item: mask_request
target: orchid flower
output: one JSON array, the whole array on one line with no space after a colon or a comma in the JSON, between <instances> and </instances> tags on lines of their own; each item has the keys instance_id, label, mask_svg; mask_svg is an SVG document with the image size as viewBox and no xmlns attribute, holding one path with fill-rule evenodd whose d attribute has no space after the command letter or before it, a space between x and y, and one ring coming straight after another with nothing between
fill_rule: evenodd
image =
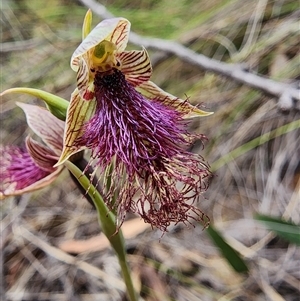
<instances>
[{"instance_id":1,"label":"orchid flower","mask_svg":"<svg viewBox=\"0 0 300 301\"><path fill-rule=\"evenodd\" d=\"M54 116L46 109L38 106L21 103L16 103L24 112L26 116L28 125L36 135L40 137L45 144L40 143L29 136L26 138L25 147L9 146L0 146L0 155L1 161L0 180L1 184L0 189L0 199L10 196L21 194L39 189L48 185L56 179L62 170L64 166L53 167L58 160L62 150L63 144L63 136L65 123Z\"/></svg>"},{"instance_id":2,"label":"orchid flower","mask_svg":"<svg viewBox=\"0 0 300 301\"><path fill-rule=\"evenodd\" d=\"M164 91L149 80L153 69L146 49L126 51L130 27L129 21L123 18L115 18L104 20L90 32L91 16L89 11L83 25L83 40L73 54L71 60L71 68L77 72L77 87L73 93L67 113L63 152L56 167L65 162L70 156L83 149L91 149L91 158L89 165L93 165L98 170L109 187L106 197L109 206L117 211L118 222L122 223L128 211L136 212L147 222L165 232L171 222L188 222L190 218L203 219L203 213L193 205L200 193L207 189L211 173L201 156L190 153L186 149L194 139L205 137L201 135L193 135L187 132L187 119L193 117L211 115L192 105L186 100L182 100Z\"/></svg>"}]
</instances>

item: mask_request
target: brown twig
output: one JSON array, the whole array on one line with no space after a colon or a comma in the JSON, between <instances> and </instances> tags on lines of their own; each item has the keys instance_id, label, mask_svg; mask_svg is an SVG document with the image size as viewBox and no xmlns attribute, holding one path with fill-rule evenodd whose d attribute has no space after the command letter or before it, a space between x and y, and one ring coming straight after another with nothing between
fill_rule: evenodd
<instances>
[{"instance_id":1,"label":"brown twig","mask_svg":"<svg viewBox=\"0 0 300 301\"><path fill-rule=\"evenodd\" d=\"M21 227L19 226L15 228L15 235L22 237L27 240L32 244L36 246L52 257L60 261L70 265L73 265L85 272L93 276L106 282L113 283L114 287L120 290L124 290L124 285L122 281L115 277L111 276L104 272L100 269L84 261L79 258L74 257L51 245L47 242L28 230L25 224Z\"/></svg>"}]
</instances>

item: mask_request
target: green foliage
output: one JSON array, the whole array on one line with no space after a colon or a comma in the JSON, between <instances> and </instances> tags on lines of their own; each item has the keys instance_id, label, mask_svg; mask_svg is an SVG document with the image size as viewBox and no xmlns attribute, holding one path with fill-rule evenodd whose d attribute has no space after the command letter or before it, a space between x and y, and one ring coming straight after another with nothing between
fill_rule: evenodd
<instances>
[{"instance_id":1,"label":"green foliage","mask_svg":"<svg viewBox=\"0 0 300 301\"><path fill-rule=\"evenodd\" d=\"M286 221L280 218L277 218L266 215L257 215L256 214L255 219L263 223L270 230L274 232L280 237L284 239L293 244L300 246L300 226L288 221Z\"/></svg>"},{"instance_id":2,"label":"green foliage","mask_svg":"<svg viewBox=\"0 0 300 301\"><path fill-rule=\"evenodd\" d=\"M248 268L245 262L235 249L232 248L225 240L222 236L220 232L217 231L214 227L215 226L210 225L206 230L209 236L215 245L219 248L221 252L224 257L236 272L241 273L243 273L248 272Z\"/></svg>"}]
</instances>

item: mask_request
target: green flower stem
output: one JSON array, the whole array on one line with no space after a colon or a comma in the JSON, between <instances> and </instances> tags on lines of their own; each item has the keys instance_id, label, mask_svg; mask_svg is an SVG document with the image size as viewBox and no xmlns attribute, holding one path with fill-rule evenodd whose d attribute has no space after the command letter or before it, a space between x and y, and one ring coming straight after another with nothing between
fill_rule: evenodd
<instances>
[{"instance_id":1,"label":"green flower stem","mask_svg":"<svg viewBox=\"0 0 300 301\"><path fill-rule=\"evenodd\" d=\"M89 180L76 165L69 161L65 161L65 165L68 169L76 178L85 191L88 191L89 196L93 201L96 207L98 214L99 222L102 228L103 233L104 233L110 242L117 255L123 276L127 289L128 296L131 301L138 301L137 296L134 289L132 280L129 268L126 257L125 244L124 238L120 229L116 233L116 220L115 216L109 209L106 205L102 197L95 187L91 183Z\"/></svg>"}]
</instances>

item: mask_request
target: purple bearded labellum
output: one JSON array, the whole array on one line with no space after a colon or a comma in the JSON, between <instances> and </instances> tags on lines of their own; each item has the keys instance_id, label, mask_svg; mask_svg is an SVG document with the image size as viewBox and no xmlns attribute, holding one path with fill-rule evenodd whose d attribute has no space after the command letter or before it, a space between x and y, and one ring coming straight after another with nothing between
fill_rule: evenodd
<instances>
[{"instance_id":1,"label":"purple bearded labellum","mask_svg":"<svg viewBox=\"0 0 300 301\"><path fill-rule=\"evenodd\" d=\"M1 183L0 190L0 199L14 195L18 195L39 189L48 185L55 180L62 170L63 166L57 167L53 167L57 161L62 150L62 137L64 129L64 123L55 117L48 111L41 107L26 104L18 103L18 106L22 108L26 115L28 124L33 131L44 141L46 145L41 144L30 137L26 138L25 147L21 148L16 146L0 146L0 159L1 163L0 172L0 179Z\"/></svg>"},{"instance_id":2,"label":"purple bearded labellum","mask_svg":"<svg viewBox=\"0 0 300 301\"><path fill-rule=\"evenodd\" d=\"M165 232L171 222L189 222L189 219L203 220L204 214L193 204L200 194L207 189L211 173L201 156L190 153L186 149L194 139L205 137L201 135L192 135L187 132L187 119L198 116L204 116L212 114L200 110L189 103L163 91L149 80L152 72L151 64L146 50L136 51L126 51L130 22L122 18L116 18L103 21L88 34L72 56L71 65L77 73L77 89L73 92L67 115L66 128L64 140L64 149L58 164L62 163L75 153L85 148L91 149L91 158L90 165L94 165L109 187L106 197L109 206L118 211L118 223L122 223L127 211L137 212L147 222Z\"/></svg>"}]
</instances>

